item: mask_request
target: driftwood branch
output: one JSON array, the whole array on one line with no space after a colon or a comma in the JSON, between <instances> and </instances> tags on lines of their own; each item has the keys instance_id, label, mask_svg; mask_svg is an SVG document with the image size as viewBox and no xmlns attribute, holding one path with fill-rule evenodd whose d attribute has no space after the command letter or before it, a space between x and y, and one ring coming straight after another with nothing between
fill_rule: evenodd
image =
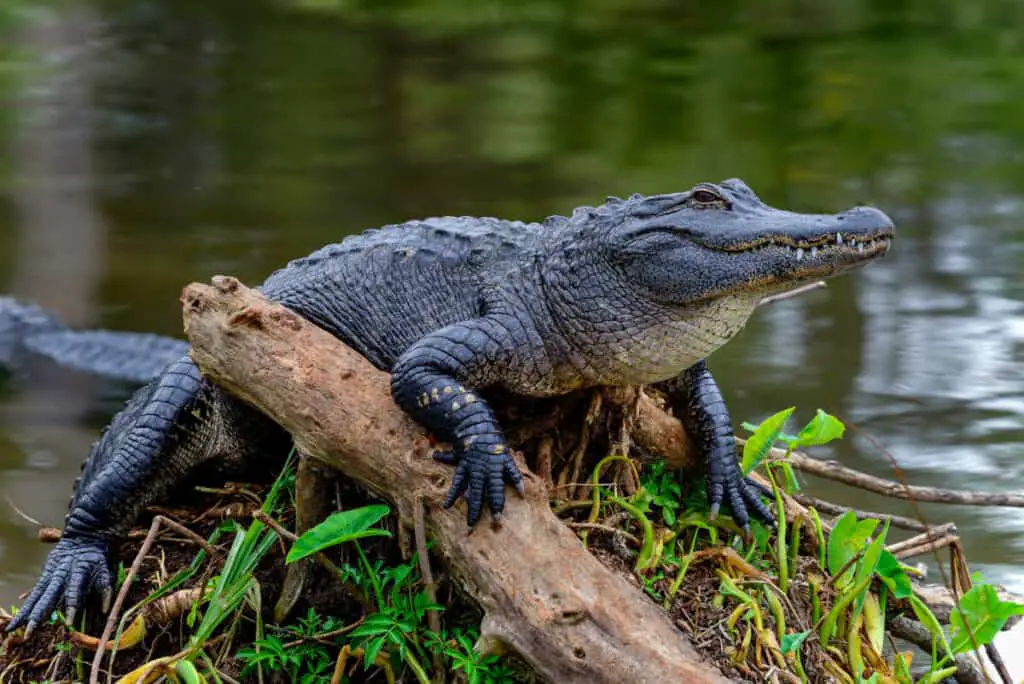
<instances>
[{"instance_id":1,"label":"driftwood branch","mask_svg":"<svg viewBox=\"0 0 1024 684\"><path fill-rule=\"evenodd\" d=\"M959 505L982 506L1024 507L1024 492L1012 492L996 493L950 489L904 484L898 481L882 478L849 468L836 461L816 459L794 450L786 460L797 470L867 491L898 499ZM673 467L692 467L695 459L681 424L658 408L650 399L642 398L639 407L638 424L645 428L634 437L639 445L660 455ZM774 447L768 455L769 459L782 460L786 451ZM744 440L738 438L738 443L742 445Z\"/></svg>"},{"instance_id":2,"label":"driftwood branch","mask_svg":"<svg viewBox=\"0 0 1024 684\"><path fill-rule=\"evenodd\" d=\"M231 392L271 416L292 434L300 452L339 470L392 502L403 520L414 521L419 500L426 507L426 527L454 579L481 605L485 615L481 628L483 642L515 651L547 680L561 682L727 682L714 667L702 662L692 647L661 610L626 579L601 565L549 508L546 488L538 479L528 478L525 500L511 494L499 529L482 524L469 535L461 504L446 512L440 506L452 472L432 461L423 447L422 432L391 401L387 376L325 332L229 278L220 277L210 286L195 284L183 291L184 315L194 359L203 372Z\"/></svg>"},{"instance_id":3,"label":"driftwood branch","mask_svg":"<svg viewBox=\"0 0 1024 684\"><path fill-rule=\"evenodd\" d=\"M950 489L906 484L871 475L846 467L834 460L819 460L798 452L793 452L789 459L793 467L803 472L846 484L850 486L893 498L923 502L976 506L1024 507L1024 492L1012 492L996 493ZM773 450L772 457L782 456L781 450Z\"/></svg>"}]
</instances>

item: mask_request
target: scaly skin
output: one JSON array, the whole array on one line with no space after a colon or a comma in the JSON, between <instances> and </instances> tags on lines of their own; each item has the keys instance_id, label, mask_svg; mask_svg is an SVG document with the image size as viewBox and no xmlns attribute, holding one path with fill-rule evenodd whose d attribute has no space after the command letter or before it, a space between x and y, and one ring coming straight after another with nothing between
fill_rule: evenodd
<instances>
[{"instance_id":1,"label":"scaly skin","mask_svg":"<svg viewBox=\"0 0 1024 684\"><path fill-rule=\"evenodd\" d=\"M78 370L108 377L143 383L158 377L169 363L187 353L188 345L184 341L153 334L103 330L71 330L66 328L57 317L34 304L24 303L10 297L0 297L0 368L12 368L17 366L21 356L28 352L51 359L60 365Z\"/></svg>"},{"instance_id":2,"label":"scaly skin","mask_svg":"<svg viewBox=\"0 0 1024 684\"><path fill-rule=\"evenodd\" d=\"M858 267L887 252L893 227L881 211L861 207L836 215L802 215L766 207L743 182L734 180L669 195L609 199L604 205L533 224L486 218L443 218L415 221L368 232L324 248L269 276L262 292L335 335L392 375L392 394L398 405L453 449L437 457L457 465L446 507L465 495L470 526L480 519L485 501L495 519L504 510L505 483L521 489L522 481L492 410L477 391L495 385L525 396L552 396L591 386L665 382L678 414L707 451L712 510L727 502L738 525L747 526L749 509L769 523L772 516L739 472L728 412L703 359L738 332L763 296ZM111 586L105 558L108 542L136 518L145 503L165 495L191 468L218 455L226 443L254 458L261 441L250 434L265 423L236 407L240 404L202 380L189 360L183 357L133 399L92 451L75 494L61 543L51 553L35 590L8 629L39 623L60 603L75 611L89 588L108 596Z\"/></svg>"}]
</instances>

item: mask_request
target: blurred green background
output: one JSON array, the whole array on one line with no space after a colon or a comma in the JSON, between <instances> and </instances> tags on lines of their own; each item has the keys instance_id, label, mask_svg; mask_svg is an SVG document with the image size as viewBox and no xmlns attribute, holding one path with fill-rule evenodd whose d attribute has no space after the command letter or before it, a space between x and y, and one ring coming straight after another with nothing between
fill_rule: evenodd
<instances>
[{"instance_id":1,"label":"blurred green background","mask_svg":"<svg viewBox=\"0 0 1024 684\"><path fill-rule=\"evenodd\" d=\"M361 229L428 215L469 214L535 220L618 194L678 191L700 181L742 176L770 204L806 211L836 211L864 201L882 207L898 221L898 239L885 262L808 296L763 310L711 363L738 423L795 404L804 420L819 406L855 424L845 441L819 454L888 477L893 466L868 437L886 446L912 483L1000 490L1024 487L1024 283L1024 236L1019 218L1024 202L1024 5L1014 1L881 0L680 2L676 0L519 1L169 0L4 0L0 19L0 290L38 301L77 325L180 334L180 287L225 272L254 284L288 260ZM0 379L0 602L6 606L33 581L48 548L36 543L34 520L59 525L80 461L131 388L40 364ZM930 522L957 521L975 568L1024 592L1024 515L1019 510L925 508ZM904 505L811 480L810 492L842 502L910 514Z\"/></svg>"}]
</instances>

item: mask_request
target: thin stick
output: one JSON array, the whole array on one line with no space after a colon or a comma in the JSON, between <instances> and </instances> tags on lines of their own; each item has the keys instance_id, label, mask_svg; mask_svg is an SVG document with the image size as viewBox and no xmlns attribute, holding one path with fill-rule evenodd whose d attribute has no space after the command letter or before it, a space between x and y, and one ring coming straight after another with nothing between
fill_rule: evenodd
<instances>
[{"instance_id":1,"label":"thin stick","mask_svg":"<svg viewBox=\"0 0 1024 684\"><path fill-rule=\"evenodd\" d=\"M546 436L541 439L537 449L537 464L536 468L538 476L548 489L549 493L554 491L554 483L553 478L552 463L554 444L554 439L550 436Z\"/></svg>"},{"instance_id":2,"label":"thin stick","mask_svg":"<svg viewBox=\"0 0 1024 684\"><path fill-rule=\"evenodd\" d=\"M41 522L31 517L18 507L9 496L5 496L5 500L15 513L21 518L36 526L42 526Z\"/></svg>"},{"instance_id":3,"label":"thin stick","mask_svg":"<svg viewBox=\"0 0 1024 684\"><path fill-rule=\"evenodd\" d=\"M414 535L421 573L427 594L432 604L438 605L435 583L430 565L426 543L425 520L425 509L422 498L418 496L415 508L415 516ZM427 615L429 628L438 635L441 631L440 614L436 611L428 611Z\"/></svg>"},{"instance_id":4,"label":"thin stick","mask_svg":"<svg viewBox=\"0 0 1024 684\"><path fill-rule=\"evenodd\" d=\"M758 306L763 306L771 304L796 297L809 292L826 287L825 281L817 281L780 293L767 296L761 299Z\"/></svg>"},{"instance_id":5,"label":"thin stick","mask_svg":"<svg viewBox=\"0 0 1024 684\"><path fill-rule=\"evenodd\" d=\"M193 541L207 552L208 556L212 559L218 559L220 555L216 548L211 545L208 541L198 534L178 522L161 515L156 517L161 518L161 523L169 528Z\"/></svg>"},{"instance_id":6,"label":"thin stick","mask_svg":"<svg viewBox=\"0 0 1024 684\"><path fill-rule=\"evenodd\" d=\"M568 490L567 499L577 499L580 485L579 481L583 458L589 445L592 427L602 408L603 398L601 392L593 392L581 431L580 440L571 457L572 469L568 484ZM562 470L564 475L567 470Z\"/></svg>"},{"instance_id":7,"label":"thin stick","mask_svg":"<svg viewBox=\"0 0 1024 684\"><path fill-rule=\"evenodd\" d=\"M794 450L787 461L795 468L804 472L888 497L906 500L910 499L920 502L941 503L974 506L995 506L1024 508L1024 493L1018 492L993 493L967 490L957 490L905 484L871 475L844 466L836 461L815 459ZM772 448L771 458L780 460L785 453L782 449Z\"/></svg>"},{"instance_id":8,"label":"thin stick","mask_svg":"<svg viewBox=\"0 0 1024 684\"><path fill-rule=\"evenodd\" d=\"M1003 684L1014 684L1013 679L995 645L993 641L985 645L986 654L993 665L999 674Z\"/></svg>"},{"instance_id":9,"label":"thin stick","mask_svg":"<svg viewBox=\"0 0 1024 684\"><path fill-rule=\"evenodd\" d=\"M911 518L883 513L872 512L841 505L802 493L796 493L789 495L798 502L806 506L812 506L822 513L832 516L838 516L850 511L859 519L876 519L882 521L888 521L892 527L919 532L927 532L929 528L926 524Z\"/></svg>"},{"instance_id":10,"label":"thin stick","mask_svg":"<svg viewBox=\"0 0 1024 684\"><path fill-rule=\"evenodd\" d=\"M439 605L437 598L436 585L430 564L426 542L425 517L425 507L422 496L418 496L415 501L414 536L421 573L427 595L431 604ZM441 626L440 615L438 611L432 610L427 612L428 628L436 634L441 635ZM440 653L434 653L433 661L436 672L444 672L444 659Z\"/></svg>"},{"instance_id":11,"label":"thin stick","mask_svg":"<svg viewBox=\"0 0 1024 684\"><path fill-rule=\"evenodd\" d=\"M912 548L957 532L955 523L945 523L945 524L937 526L921 534L909 538L905 540L888 545L887 549L895 555L909 548Z\"/></svg>"},{"instance_id":12,"label":"thin stick","mask_svg":"<svg viewBox=\"0 0 1024 684\"><path fill-rule=\"evenodd\" d=\"M947 535L940 538L918 544L912 547L906 547L899 552L892 555L901 560L926 553L933 552L959 542L960 538L956 535Z\"/></svg>"},{"instance_id":13,"label":"thin stick","mask_svg":"<svg viewBox=\"0 0 1024 684\"><path fill-rule=\"evenodd\" d=\"M138 573L144 560L156 538L162 523L168 519L163 516L155 515L148 532L122 584L103 630L91 667L89 680L90 684L98 684L100 667L107 643L111 636L134 579Z\"/></svg>"}]
</instances>

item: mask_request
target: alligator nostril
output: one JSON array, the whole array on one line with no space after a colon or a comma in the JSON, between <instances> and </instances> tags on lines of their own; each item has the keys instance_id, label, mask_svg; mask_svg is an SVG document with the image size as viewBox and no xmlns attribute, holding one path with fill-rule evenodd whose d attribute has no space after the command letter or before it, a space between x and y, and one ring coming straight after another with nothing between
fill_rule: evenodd
<instances>
[{"instance_id":1,"label":"alligator nostril","mask_svg":"<svg viewBox=\"0 0 1024 684\"><path fill-rule=\"evenodd\" d=\"M890 232L894 230L894 224L891 218L882 211L876 208L867 206L858 206L838 215L836 220L845 222L844 230L858 230L878 232Z\"/></svg>"}]
</instances>

